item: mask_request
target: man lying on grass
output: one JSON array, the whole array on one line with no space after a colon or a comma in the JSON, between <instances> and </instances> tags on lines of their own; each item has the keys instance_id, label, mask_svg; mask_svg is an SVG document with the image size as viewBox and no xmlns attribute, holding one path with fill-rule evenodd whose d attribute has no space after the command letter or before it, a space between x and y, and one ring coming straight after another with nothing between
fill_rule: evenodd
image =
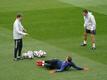
<instances>
[{"instance_id":1,"label":"man lying on grass","mask_svg":"<svg viewBox=\"0 0 107 80\"><path fill-rule=\"evenodd\" d=\"M54 59L42 61L42 60L36 62L37 66L45 67L46 68L50 70L52 70L51 73L58 72L62 72L71 68L72 67L76 69L77 70L89 70L86 68L82 68L75 65L76 64L72 62L72 58L69 56L68 56L65 61L63 61L58 59Z\"/></svg>"}]
</instances>

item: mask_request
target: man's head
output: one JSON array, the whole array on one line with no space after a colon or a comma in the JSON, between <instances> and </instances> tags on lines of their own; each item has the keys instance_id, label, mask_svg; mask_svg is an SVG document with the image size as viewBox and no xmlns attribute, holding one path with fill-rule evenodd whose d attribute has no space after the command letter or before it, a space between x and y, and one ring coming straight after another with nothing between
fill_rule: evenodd
<instances>
[{"instance_id":1,"label":"man's head","mask_svg":"<svg viewBox=\"0 0 107 80\"><path fill-rule=\"evenodd\" d=\"M20 20L21 22L22 18L22 15L21 14L17 14L16 18Z\"/></svg>"},{"instance_id":2,"label":"man's head","mask_svg":"<svg viewBox=\"0 0 107 80\"><path fill-rule=\"evenodd\" d=\"M67 56L66 61L71 62L72 60L73 59L69 56Z\"/></svg>"},{"instance_id":3,"label":"man's head","mask_svg":"<svg viewBox=\"0 0 107 80\"><path fill-rule=\"evenodd\" d=\"M83 9L83 16L87 16L88 12L89 11L85 9L84 11Z\"/></svg>"}]
</instances>

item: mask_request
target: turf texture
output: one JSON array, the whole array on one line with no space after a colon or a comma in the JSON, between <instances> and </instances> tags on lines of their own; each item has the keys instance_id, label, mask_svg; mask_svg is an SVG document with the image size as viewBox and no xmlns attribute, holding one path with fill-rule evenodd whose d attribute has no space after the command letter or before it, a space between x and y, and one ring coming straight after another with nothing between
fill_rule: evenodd
<instances>
[{"instance_id":1,"label":"turf texture","mask_svg":"<svg viewBox=\"0 0 107 80\"><path fill-rule=\"evenodd\" d=\"M107 49L107 41L106 43L107 37L107 23L106 25L107 17L107 9L106 11L107 1L105 0L100 1L94 0L78 0L32 0L28 1L24 0L0 0L0 80L106 80L107 78L107 61L106 56L107 58L107 52L106 47ZM23 52L25 52L29 50L37 50L41 49L46 51L48 53L46 58L36 58L32 60L26 60L15 62L13 60L13 48L14 46L12 36L12 26L15 19L15 17L17 13L23 13L23 23L24 27L28 30L29 36L24 37L24 45ZM40 68L35 65L35 61L41 59L59 58L64 60L66 55L71 55L73 58L74 62L78 65L82 67L84 66L89 68L89 71L81 71L71 70L67 72L58 73L54 74L50 74L49 71ZM80 44L83 38L83 20L82 11L85 7L86 8L93 12L96 18L97 24L97 28L96 43L97 49L94 51L90 50L91 45L90 38L89 36L88 45L87 47L81 47Z\"/></svg>"}]
</instances>

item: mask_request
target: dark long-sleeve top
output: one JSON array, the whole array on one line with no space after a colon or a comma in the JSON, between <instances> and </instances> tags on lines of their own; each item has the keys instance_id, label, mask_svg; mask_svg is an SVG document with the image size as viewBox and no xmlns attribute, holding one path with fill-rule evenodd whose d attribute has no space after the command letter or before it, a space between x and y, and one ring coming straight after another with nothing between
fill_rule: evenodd
<instances>
[{"instance_id":1,"label":"dark long-sleeve top","mask_svg":"<svg viewBox=\"0 0 107 80\"><path fill-rule=\"evenodd\" d=\"M63 61L58 61L57 64L57 68L56 72L61 72L68 68L72 67L76 69L77 70L83 70L83 68L76 66L73 62Z\"/></svg>"}]
</instances>

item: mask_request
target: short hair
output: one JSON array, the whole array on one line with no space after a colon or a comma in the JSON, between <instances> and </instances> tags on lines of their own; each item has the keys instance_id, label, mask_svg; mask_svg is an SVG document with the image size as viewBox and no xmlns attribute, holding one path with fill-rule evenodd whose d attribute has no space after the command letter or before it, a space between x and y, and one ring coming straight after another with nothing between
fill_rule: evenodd
<instances>
[{"instance_id":1,"label":"short hair","mask_svg":"<svg viewBox=\"0 0 107 80\"><path fill-rule=\"evenodd\" d=\"M88 10L86 9L83 10L84 13L88 13Z\"/></svg>"},{"instance_id":2,"label":"short hair","mask_svg":"<svg viewBox=\"0 0 107 80\"><path fill-rule=\"evenodd\" d=\"M68 63L69 62L73 61L72 60L72 59L69 55L67 58Z\"/></svg>"},{"instance_id":3,"label":"short hair","mask_svg":"<svg viewBox=\"0 0 107 80\"><path fill-rule=\"evenodd\" d=\"M16 18L18 18L22 17L22 14L17 14Z\"/></svg>"}]
</instances>

